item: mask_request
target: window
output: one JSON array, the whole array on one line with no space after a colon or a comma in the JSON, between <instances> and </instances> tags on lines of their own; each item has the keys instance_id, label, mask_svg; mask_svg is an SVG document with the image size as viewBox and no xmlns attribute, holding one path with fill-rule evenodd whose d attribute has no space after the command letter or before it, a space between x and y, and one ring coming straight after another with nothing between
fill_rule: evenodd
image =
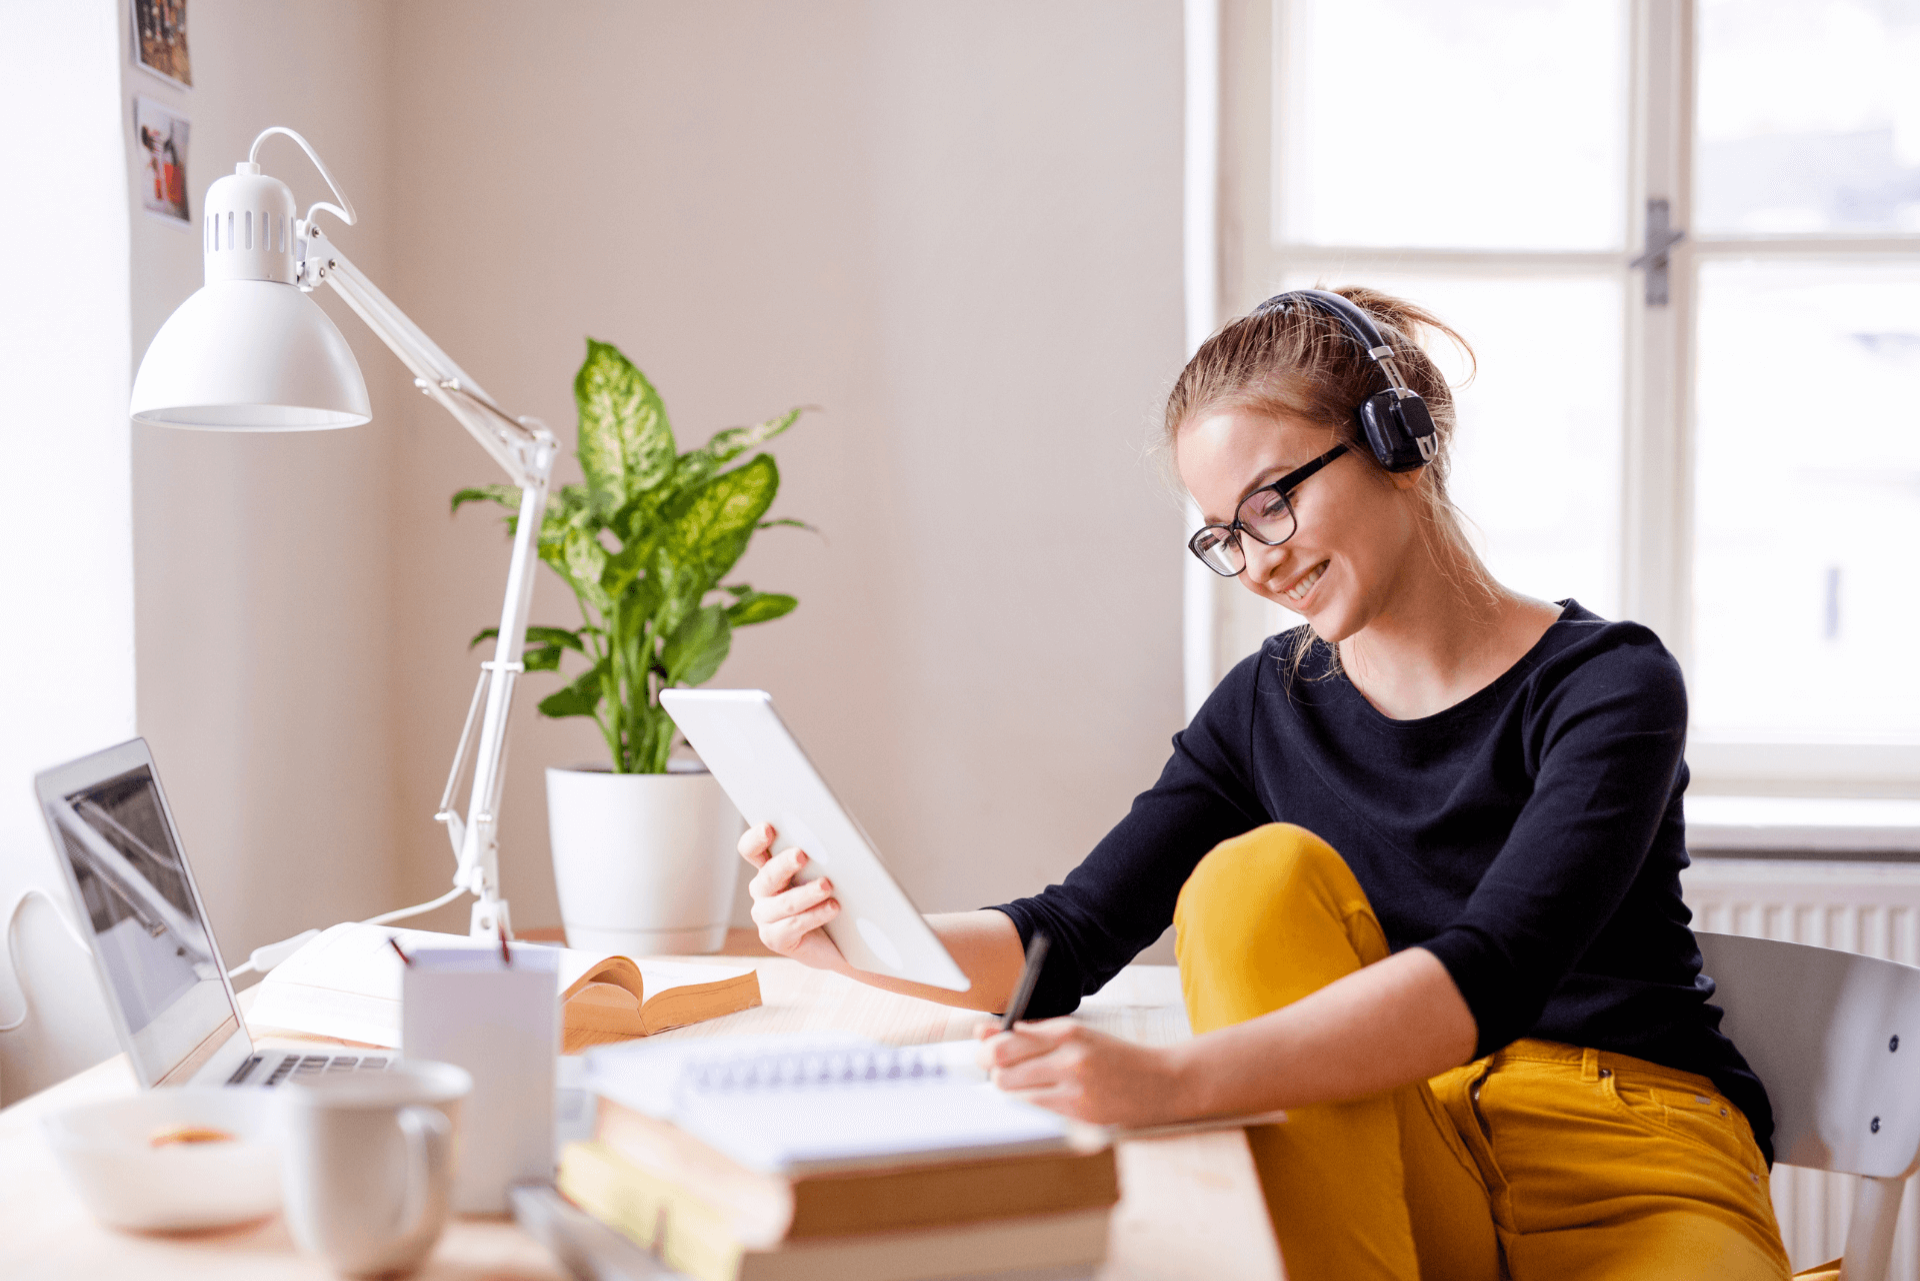
<instances>
[{"instance_id":1,"label":"window","mask_svg":"<svg viewBox=\"0 0 1920 1281\"><path fill-rule=\"evenodd\" d=\"M1920 402L1905 386L1920 379L1920 78L1920 9L1902 0L1230 0L1222 11L1219 224L1221 315L1238 315L1274 291L1313 284L1373 283L1422 303L1465 333L1478 355L1478 377L1444 347L1434 353L1455 379L1461 411L1453 489L1495 574L1517 589L1649 623L1686 666L1694 709L1689 758L1705 788L1920 794ZM1222 580L1205 612L1215 676L1292 617Z\"/></svg>"}]
</instances>

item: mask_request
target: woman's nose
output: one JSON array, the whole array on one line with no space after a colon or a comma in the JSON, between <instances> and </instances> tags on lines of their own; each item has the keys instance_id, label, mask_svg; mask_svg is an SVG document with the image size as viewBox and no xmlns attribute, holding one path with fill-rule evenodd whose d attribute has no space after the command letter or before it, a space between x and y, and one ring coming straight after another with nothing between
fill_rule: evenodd
<instances>
[{"instance_id":1,"label":"woman's nose","mask_svg":"<svg viewBox=\"0 0 1920 1281\"><path fill-rule=\"evenodd\" d=\"M1287 552L1284 546L1268 546L1251 539L1243 539L1245 563L1242 573L1252 584L1265 585L1274 575L1276 570L1287 558Z\"/></svg>"}]
</instances>

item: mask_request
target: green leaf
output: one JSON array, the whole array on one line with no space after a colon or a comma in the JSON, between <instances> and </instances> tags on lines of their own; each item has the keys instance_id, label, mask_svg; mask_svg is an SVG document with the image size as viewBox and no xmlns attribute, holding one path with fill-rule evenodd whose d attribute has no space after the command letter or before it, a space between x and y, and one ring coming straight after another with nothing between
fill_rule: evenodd
<instances>
[{"instance_id":1,"label":"green leaf","mask_svg":"<svg viewBox=\"0 0 1920 1281\"><path fill-rule=\"evenodd\" d=\"M575 379L575 392L579 415L577 451L596 512L611 513L625 504L633 494L654 488L671 474L676 464L676 447L664 406L656 390L633 364L612 345L588 339L588 354Z\"/></svg>"},{"instance_id":2,"label":"green leaf","mask_svg":"<svg viewBox=\"0 0 1920 1281\"><path fill-rule=\"evenodd\" d=\"M791 612L798 604L796 597L782 594L750 592L725 611L732 626L739 627L770 621Z\"/></svg>"},{"instance_id":3,"label":"green leaf","mask_svg":"<svg viewBox=\"0 0 1920 1281\"><path fill-rule=\"evenodd\" d=\"M526 628L526 640L529 645L558 646L585 653L583 644L578 633L560 628L537 625L531 625Z\"/></svg>"},{"instance_id":4,"label":"green leaf","mask_svg":"<svg viewBox=\"0 0 1920 1281\"><path fill-rule=\"evenodd\" d=\"M646 564L652 549L649 543L642 541L628 541L621 551L610 556L601 577L602 585L611 597L618 598L627 593ZM643 583L639 590L646 591Z\"/></svg>"},{"instance_id":5,"label":"green leaf","mask_svg":"<svg viewBox=\"0 0 1920 1281\"><path fill-rule=\"evenodd\" d=\"M669 558L678 565L696 569L702 579L700 594L732 569L777 493L779 478L776 465L770 455L760 454L744 465L714 477L678 503L662 545Z\"/></svg>"},{"instance_id":6,"label":"green leaf","mask_svg":"<svg viewBox=\"0 0 1920 1281\"><path fill-rule=\"evenodd\" d=\"M731 624L726 611L717 606L708 606L695 611L670 634L662 648L661 659L670 685L699 685L712 678L728 654L731 640Z\"/></svg>"},{"instance_id":7,"label":"green leaf","mask_svg":"<svg viewBox=\"0 0 1920 1281\"><path fill-rule=\"evenodd\" d=\"M657 593L651 613L658 634L671 634L698 605L710 583L699 566L691 566L675 560L665 546L655 546L647 580Z\"/></svg>"},{"instance_id":8,"label":"green leaf","mask_svg":"<svg viewBox=\"0 0 1920 1281\"><path fill-rule=\"evenodd\" d=\"M639 710L638 725L632 752L632 773L666 773L676 727L664 709L654 705L648 705Z\"/></svg>"},{"instance_id":9,"label":"green leaf","mask_svg":"<svg viewBox=\"0 0 1920 1281\"><path fill-rule=\"evenodd\" d=\"M569 529L562 547L562 558L566 575L577 593L603 612L610 608L611 601L601 584L609 555L592 532L578 529Z\"/></svg>"},{"instance_id":10,"label":"green leaf","mask_svg":"<svg viewBox=\"0 0 1920 1281\"><path fill-rule=\"evenodd\" d=\"M523 650L522 663L525 671L558 671L562 657L565 651L563 647L550 645Z\"/></svg>"},{"instance_id":11,"label":"green leaf","mask_svg":"<svg viewBox=\"0 0 1920 1281\"><path fill-rule=\"evenodd\" d=\"M681 456L674 479L684 486L700 483L738 456L788 429L808 407L796 407L788 412L749 427L727 429L717 433L704 445Z\"/></svg>"},{"instance_id":12,"label":"green leaf","mask_svg":"<svg viewBox=\"0 0 1920 1281\"><path fill-rule=\"evenodd\" d=\"M544 699L537 705L540 714L553 718L576 716L590 716L594 714L602 698L601 678L609 665L604 659L567 686Z\"/></svg>"},{"instance_id":13,"label":"green leaf","mask_svg":"<svg viewBox=\"0 0 1920 1281\"><path fill-rule=\"evenodd\" d=\"M818 528L804 521L793 518L777 518L759 522L757 529L768 529L778 527L793 527L807 530L819 534Z\"/></svg>"},{"instance_id":14,"label":"green leaf","mask_svg":"<svg viewBox=\"0 0 1920 1281\"><path fill-rule=\"evenodd\" d=\"M583 643L577 633L564 629L531 624L526 630L526 653L531 654L534 648L555 648L555 662L562 647L584 653ZM478 632L469 643L470 650L485 641L498 637L498 627L489 627ZM540 670L551 669L552 663L537 669L529 657L527 670Z\"/></svg>"},{"instance_id":15,"label":"green leaf","mask_svg":"<svg viewBox=\"0 0 1920 1281\"><path fill-rule=\"evenodd\" d=\"M490 501L512 510L517 510L521 501L521 488L511 485L498 484L485 486L465 488L456 492L451 501L451 511L456 512L466 503L480 501Z\"/></svg>"},{"instance_id":16,"label":"green leaf","mask_svg":"<svg viewBox=\"0 0 1920 1281\"><path fill-rule=\"evenodd\" d=\"M568 484L550 495L545 516L545 523L563 528L579 526L592 522L593 504L590 492L585 485Z\"/></svg>"}]
</instances>

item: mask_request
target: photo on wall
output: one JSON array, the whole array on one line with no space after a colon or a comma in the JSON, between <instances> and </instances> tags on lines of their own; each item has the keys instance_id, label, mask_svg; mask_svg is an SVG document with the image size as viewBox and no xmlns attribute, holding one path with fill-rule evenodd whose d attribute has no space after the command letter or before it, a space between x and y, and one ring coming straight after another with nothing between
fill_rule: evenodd
<instances>
[{"instance_id":1,"label":"photo on wall","mask_svg":"<svg viewBox=\"0 0 1920 1281\"><path fill-rule=\"evenodd\" d=\"M190 121L161 104L138 96L135 100L135 134L145 158L140 181L142 206L149 212L186 224L191 222L187 193L186 169Z\"/></svg>"},{"instance_id":2,"label":"photo on wall","mask_svg":"<svg viewBox=\"0 0 1920 1281\"><path fill-rule=\"evenodd\" d=\"M140 65L183 86L191 87L192 81L187 36L187 0L131 0L135 56Z\"/></svg>"}]
</instances>

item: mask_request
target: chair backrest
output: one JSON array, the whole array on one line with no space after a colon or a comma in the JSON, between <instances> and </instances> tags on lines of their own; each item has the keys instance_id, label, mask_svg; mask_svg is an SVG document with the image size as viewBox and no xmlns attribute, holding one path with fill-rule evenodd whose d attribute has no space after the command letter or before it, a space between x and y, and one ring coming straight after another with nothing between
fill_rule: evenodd
<instances>
[{"instance_id":1,"label":"chair backrest","mask_svg":"<svg viewBox=\"0 0 1920 1281\"><path fill-rule=\"evenodd\" d=\"M1718 985L1714 1002L1726 1012L1723 1028L1766 1087L1773 1109L1776 1159L1786 1164L1882 1178L1905 1178L1920 1165L1920 968L1828 949L1764 939L1696 932L1706 972Z\"/></svg>"}]
</instances>

